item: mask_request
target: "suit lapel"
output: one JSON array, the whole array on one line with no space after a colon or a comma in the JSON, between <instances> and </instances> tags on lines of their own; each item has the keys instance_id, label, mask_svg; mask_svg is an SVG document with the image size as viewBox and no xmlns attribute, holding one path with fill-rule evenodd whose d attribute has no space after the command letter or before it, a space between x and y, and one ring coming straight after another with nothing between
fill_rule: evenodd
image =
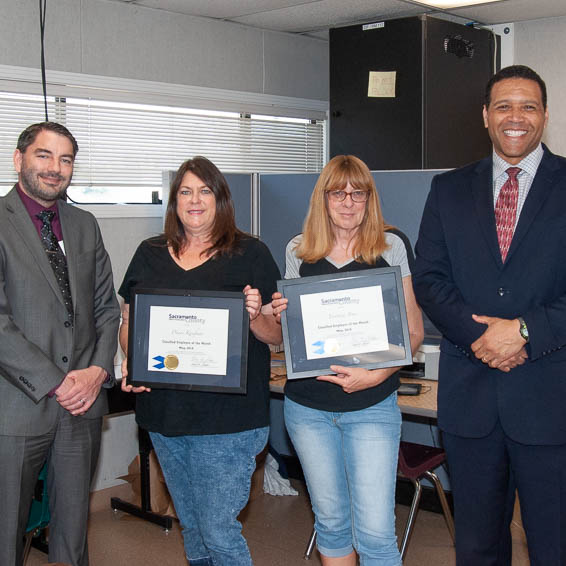
<instances>
[{"instance_id":1,"label":"suit lapel","mask_svg":"<svg viewBox=\"0 0 566 566\"><path fill-rule=\"evenodd\" d=\"M514 251L519 247L522 240L528 232L533 221L551 192L555 183L554 172L557 167L557 163L555 157L545 147L545 153L542 159L522 209L517 226L515 230L507 258L508 262Z\"/></svg>"},{"instance_id":2,"label":"suit lapel","mask_svg":"<svg viewBox=\"0 0 566 566\"><path fill-rule=\"evenodd\" d=\"M19 235L21 244L26 247L38 266L49 285L62 304L64 304L63 298L52 268L47 258L46 254L35 227L15 188L14 187L6 197L6 210L10 213L8 217L12 225Z\"/></svg>"},{"instance_id":3,"label":"suit lapel","mask_svg":"<svg viewBox=\"0 0 566 566\"><path fill-rule=\"evenodd\" d=\"M491 157L479 162L473 173L472 184L472 193L476 215L489 250L499 267L503 266L497 235L493 202L492 159Z\"/></svg>"}]
</instances>

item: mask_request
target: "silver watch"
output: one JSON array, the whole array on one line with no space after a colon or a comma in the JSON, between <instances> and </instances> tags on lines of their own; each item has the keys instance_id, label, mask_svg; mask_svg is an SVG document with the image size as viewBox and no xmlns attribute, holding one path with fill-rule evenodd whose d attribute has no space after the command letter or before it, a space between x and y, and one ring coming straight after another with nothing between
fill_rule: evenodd
<instances>
[{"instance_id":1,"label":"silver watch","mask_svg":"<svg viewBox=\"0 0 566 566\"><path fill-rule=\"evenodd\" d=\"M522 317L518 317L518 322L519 320L520 326L519 331L522 338L528 343L529 341L529 334L527 326L523 318Z\"/></svg>"}]
</instances>

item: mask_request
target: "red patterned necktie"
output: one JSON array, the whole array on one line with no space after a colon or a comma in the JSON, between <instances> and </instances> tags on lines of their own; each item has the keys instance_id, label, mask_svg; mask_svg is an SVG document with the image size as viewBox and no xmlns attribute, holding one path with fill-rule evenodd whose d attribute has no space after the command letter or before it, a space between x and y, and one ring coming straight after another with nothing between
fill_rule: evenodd
<instances>
[{"instance_id":1,"label":"red patterned necktie","mask_svg":"<svg viewBox=\"0 0 566 566\"><path fill-rule=\"evenodd\" d=\"M495 207L495 214L497 234L502 260L504 263L513 237L517 210L518 196L518 183L517 176L521 169L517 167L511 167L506 170L508 178L501 189Z\"/></svg>"}]
</instances>

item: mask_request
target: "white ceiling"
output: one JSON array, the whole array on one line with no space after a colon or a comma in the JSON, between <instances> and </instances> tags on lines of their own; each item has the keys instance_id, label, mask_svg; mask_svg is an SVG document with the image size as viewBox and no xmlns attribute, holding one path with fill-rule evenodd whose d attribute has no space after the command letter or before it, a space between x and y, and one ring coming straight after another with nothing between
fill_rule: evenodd
<instances>
[{"instance_id":1,"label":"white ceiling","mask_svg":"<svg viewBox=\"0 0 566 566\"><path fill-rule=\"evenodd\" d=\"M437 14L442 12L430 9L413 0L112 0L126 3L195 16L206 17L235 22L246 25L284 32L305 33L315 32L349 24L417 15L425 13ZM562 16L566 16L566 0L502 0L504 1L451 10L443 12L484 24L495 24Z\"/></svg>"}]
</instances>

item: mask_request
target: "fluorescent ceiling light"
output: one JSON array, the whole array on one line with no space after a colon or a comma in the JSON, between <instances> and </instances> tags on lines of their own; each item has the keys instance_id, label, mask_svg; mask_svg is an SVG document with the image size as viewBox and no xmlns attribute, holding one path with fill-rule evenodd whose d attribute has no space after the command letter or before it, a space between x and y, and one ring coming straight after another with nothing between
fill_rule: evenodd
<instances>
[{"instance_id":1,"label":"fluorescent ceiling light","mask_svg":"<svg viewBox=\"0 0 566 566\"><path fill-rule=\"evenodd\" d=\"M481 4L500 2L504 0L501 0L436 0L416 0L417 3L425 5L442 9L449 9L466 7Z\"/></svg>"}]
</instances>

